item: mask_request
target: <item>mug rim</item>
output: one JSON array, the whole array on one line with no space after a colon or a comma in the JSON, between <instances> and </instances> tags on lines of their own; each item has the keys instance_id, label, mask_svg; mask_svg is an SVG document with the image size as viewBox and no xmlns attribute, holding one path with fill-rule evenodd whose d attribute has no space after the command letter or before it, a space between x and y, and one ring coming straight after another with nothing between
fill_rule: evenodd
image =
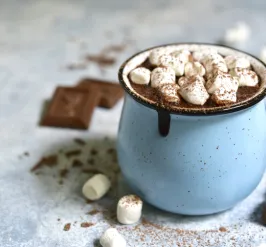
<instances>
[{"instance_id":1,"label":"mug rim","mask_svg":"<svg viewBox=\"0 0 266 247\"><path fill-rule=\"evenodd\" d=\"M264 66L266 71L266 65L263 61L247 52L225 45L215 44L210 43L192 42L173 43L155 46L141 51L136 53L127 59L120 67L118 73L118 77L120 85L122 86L126 93L139 103L149 108L153 109L157 111L165 111L171 114L181 115L196 116L205 116L226 114L240 111L248 108L258 103L263 100L266 95L266 87L254 97L248 100L234 104L229 106L221 107L217 107L201 109L198 110L186 108L179 108L177 109L166 107L163 105L156 103L149 102L140 97L133 91L128 87L123 78L123 73L124 69L130 60L143 53L157 48L161 48L169 46L190 45L201 45L218 47L222 47L230 49L234 51L240 52L251 57L259 62Z\"/></svg>"}]
</instances>

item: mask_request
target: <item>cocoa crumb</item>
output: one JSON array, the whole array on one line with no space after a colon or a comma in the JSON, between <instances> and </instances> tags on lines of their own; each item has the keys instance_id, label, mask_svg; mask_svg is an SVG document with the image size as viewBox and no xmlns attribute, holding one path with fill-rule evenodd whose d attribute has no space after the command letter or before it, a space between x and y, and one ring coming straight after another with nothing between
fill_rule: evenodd
<instances>
[{"instance_id":1,"label":"cocoa crumb","mask_svg":"<svg viewBox=\"0 0 266 247\"><path fill-rule=\"evenodd\" d=\"M79 167L82 167L83 165L83 164L80 160L76 159L74 161L73 159L72 166L73 168L77 167L75 168Z\"/></svg>"},{"instance_id":2,"label":"cocoa crumb","mask_svg":"<svg viewBox=\"0 0 266 247\"><path fill-rule=\"evenodd\" d=\"M74 141L75 142L80 145L82 146L86 145L86 142L84 140L77 138L75 138Z\"/></svg>"},{"instance_id":3,"label":"cocoa crumb","mask_svg":"<svg viewBox=\"0 0 266 247\"><path fill-rule=\"evenodd\" d=\"M220 227L219 230L221 232L227 232L227 229L224 227Z\"/></svg>"},{"instance_id":4,"label":"cocoa crumb","mask_svg":"<svg viewBox=\"0 0 266 247\"><path fill-rule=\"evenodd\" d=\"M69 171L68 169L62 169L61 171L60 169L59 175L61 178L65 178L67 175Z\"/></svg>"},{"instance_id":5,"label":"cocoa crumb","mask_svg":"<svg viewBox=\"0 0 266 247\"><path fill-rule=\"evenodd\" d=\"M87 228L92 226L95 224L88 222L83 222L83 224L82 222L80 226L84 228Z\"/></svg>"},{"instance_id":6,"label":"cocoa crumb","mask_svg":"<svg viewBox=\"0 0 266 247\"><path fill-rule=\"evenodd\" d=\"M92 215L95 215L99 213L100 213L100 211L96 209L92 210L86 214Z\"/></svg>"},{"instance_id":7,"label":"cocoa crumb","mask_svg":"<svg viewBox=\"0 0 266 247\"><path fill-rule=\"evenodd\" d=\"M96 168L86 168L82 169L82 172L85 173L94 173L92 174L102 173Z\"/></svg>"},{"instance_id":8,"label":"cocoa crumb","mask_svg":"<svg viewBox=\"0 0 266 247\"><path fill-rule=\"evenodd\" d=\"M107 153L111 154L115 152L115 149L113 148L109 148L107 151Z\"/></svg>"},{"instance_id":9,"label":"cocoa crumb","mask_svg":"<svg viewBox=\"0 0 266 247\"><path fill-rule=\"evenodd\" d=\"M116 63L116 59L112 57L108 57L104 54L101 54L97 55L87 55L85 58L87 61L96 63L97 64L101 67L111 66L115 64Z\"/></svg>"},{"instance_id":10,"label":"cocoa crumb","mask_svg":"<svg viewBox=\"0 0 266 247\"><path fill-rule=\"evenodd\" d=\"M60 221L62 219L58 218L57 221Z\"/></svg>"},{"instance_id":11,"label":"cocoa crumb","mask_svg":"<svg viewBox=\"0 0 266 247\"><path fill-rule=\"evenodd\" d=\"M77 150L79 149L75 150L72 150L65 153L65 154L67 158L71 158L72 156L76 156L81 154L81 150Z\"/></svg>"},{"instance_id":12,"label":"cocoa crumb","mask_svg":"<svg viewBox=\"0 0 266 247\"><path fill-rule=\"evenodd\" d=\"M67 225L66 223L63 229L65 231L69 231L71 227L71 223L67 223Z\"/></svg>"},{"instance_id":13,"label":"cocoa crumb","mask_svg":"<svg viewBox=\"0 0 266 247\"><path fill-rule=\"evenodd\" d=\"M216 148L218 151L219 147L219 146L217 146Z\"/></svg>"},{"instance_id":14,"label":"cocoa crumb","mask_svg":"<svg viewBox=\"0 0 266 247\"><path fill-rule=\"evenodd\" d=\"M29 156L30 155L29 152L24 152L24 156Z\"/></svg>"},{"instance_id":15,"label":"cocoa crumb","mask_svg":"<svg viewBox=\"0 0 266 247\"><path fill-rule=\"evenodd\" d=\"M52 167L53 166L57 165L58 158L57 155L52 155L44 157L43 157L31 168L31 172L33 172L39 169L44 166Z\"/></svg>"},{"instance_id":16,"label":"cocoa crumb","mask_svg":"<svg viewBox=\"0 0 266 247\"><path fill-rule=\"evenodd\" d=\"M95 149L93 149L90 151L91 155L97 155L98 153L99 152Z\"/></svg>"}]
</instances>

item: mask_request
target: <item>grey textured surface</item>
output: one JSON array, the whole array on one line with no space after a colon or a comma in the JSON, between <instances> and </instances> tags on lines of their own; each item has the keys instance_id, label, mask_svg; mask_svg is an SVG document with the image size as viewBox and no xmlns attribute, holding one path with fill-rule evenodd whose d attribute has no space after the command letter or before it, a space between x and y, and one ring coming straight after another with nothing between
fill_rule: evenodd
<instances>
[{"instance_id":1,"label":"grey textured surface","mask_svg":"<svg viewBox=\"0 0 266 247\"><path fill-rule=\"evenodd\" d=\"M41 156L52 153L62 148L67 150L74 147L73 138L81 137L87 141L80 159L86 160L90 147L97 145L101 151L98 158L98 166L115 179L117 175L113 172L114 165L110 163L110 157L103 151L114 145L122 102L109 112L98 108L94 115L91 128L88 132L62 129L40 128L37 124L39 120L44 101L50 98L57 84L72 85L84 75L116 80L118 67L123 60L136 51L155 45L167 43L193 41L218 42L223 36L224 31L238 21L245 21L252 29L251 39L238 47L255 55L259 54L260 49L266 42L263 30L266 24L265 14L266 1L213 1L209 0L197 1L188 0L126 1L120 0L106 1L102 0L94 1L42 1L24 0L22 1L1 1L0 6L0 150L0 245L4 247L15 246L76 247L98 246L97 240L104 230L111 225L117 227L126 238L129 246L240 246L256 246L266 240L266 228L259 224L261 205L265 201L266 176L253 194L235 208L222 214L205 217L184 217L163 212L146 205L144 211L144 217L156 225L142 224L138 226L119 226L111 216L114 210L117 198L128 191L119 175L117 185L107 197L95 203L87 204L80 193L83 182L91 175L82 173L77 170L71 171L63 185L59 185L55 175L58 168L44 169L39 177L28 171ZM117 63L102 74L97 66L90 64L86 70L69 71L64 68L68 63L78 61L80 55L87 53L97 53L108 44L119 44L125 39L134 41L123 53L119 54ZM67 167L71 164L61 154L59 167ZM79 224L85 220L96 224L89 228L81 228ZM95 207L103 212L93 216L85 214ZM63 231L64 224L69 222L73 224L69 232ZM228 231L223 233L216 230L221 226L226 227ZM26 150L30 153L29 157L21 156ZM79 47L82 42L87 46L81 51ZM109 137L108 141L104 140L105 135Z\"/></svg>"}]
</instances>

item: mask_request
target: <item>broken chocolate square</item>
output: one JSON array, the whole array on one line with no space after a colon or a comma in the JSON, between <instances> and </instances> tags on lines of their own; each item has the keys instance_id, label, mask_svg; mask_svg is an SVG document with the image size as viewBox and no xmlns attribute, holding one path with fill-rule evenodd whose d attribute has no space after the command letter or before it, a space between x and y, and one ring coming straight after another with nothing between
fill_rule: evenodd
<instances>
[{"instance_id":1,"label":"broken chocolate square","mask_svg":"<svg viewBox=\"0 0 266 247\"><path fill-rule=\"evenodd\" d=\"M52 100L49 106L48 110L41 123L41 125L46 126L61 127L81 129L88 129L89 125L94 109L97 105L100 99L100 92L96 91L91 91L80 88L58 87L55 92Z\"/></svg>"},{"instance_id":2,"label":"broken chocolate square","mask_svg":"<svg viewBox=\"0 0 266 247\"><path fill-rule=\"evenodd\" d=\"M99 80L90 78L83 78L78 84L77 88L80 88L85 89L89 91L96 91L97 88L101 93L101 98L99 104L100 107L107 108L111 108L123 97L124 93L124 92L122 88L119 84L106 81Z\"/></svg>"}]
</instances>

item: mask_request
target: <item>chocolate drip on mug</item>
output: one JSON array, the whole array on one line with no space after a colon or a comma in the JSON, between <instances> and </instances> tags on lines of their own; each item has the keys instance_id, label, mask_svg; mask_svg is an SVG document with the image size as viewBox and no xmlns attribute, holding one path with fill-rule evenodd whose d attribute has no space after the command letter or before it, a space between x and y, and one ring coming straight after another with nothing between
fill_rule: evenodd
<instances>
[{"instance_id":1,"label":"chocolate drip on mug","mask_svg":"<svg viewBox=\"0 0 266 247\"><path fill-rule=\"evenodd\" d=\"M171 117L169 113L166 111L159 111L158 109L157 113L158 111L158 129L161 136L166 137L168 135L170 128Z\"/></svg>"}]
</instances>

